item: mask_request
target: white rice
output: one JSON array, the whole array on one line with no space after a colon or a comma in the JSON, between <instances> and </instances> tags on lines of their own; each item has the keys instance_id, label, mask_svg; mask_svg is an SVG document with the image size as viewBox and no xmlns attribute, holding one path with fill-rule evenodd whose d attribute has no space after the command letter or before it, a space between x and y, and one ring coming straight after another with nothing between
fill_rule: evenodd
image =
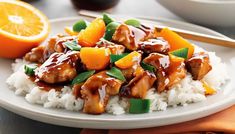
<instances>
[{"instance_id":1,"label":"white rice","mask_svg":"<svg viewBox=\"0 0 235 134\"><path fill-rule=\"evenodd\" d=\"M106 107L106 111L109 113L117 115L126 113L129 103L128 105L128 100L124 98L120 99L118 96L114 96L112 97L111 97Z\"/></svg>"},{"instance_id":2,"label":"white rice","mask_svg":"<svg viewBox=\"0 0 235 134\"><path fill-rule=\"evenodd\" d=\"M204 89L200 81L193 81L191 75L187 74L187 76L179 83L173 87L171 87L171 89L165 92L158 94L160 93L154 92L157 90L154 88L150 89L147 93L146 99L151 99L151 111L153 111L166 110L168 106L172 106L175 107L178 105L186 106L187 104L195 102L199 102L205 100L206 98L206 96L204 94Z\"/></svg>"},{"instance_id":3,"label":"white rice","mask_svg":"<svg viewBox=\"0 0 235 134\"><path fill-rule=\"evenodd\" d=\"M22 60L17 59L15 63L11 66L14 72L7 80L8 85L14 89L16 95L20 95L25 96L26 101L33 104L38 104L42 105L46 108L62 108L73 111L80 111L83 107L84 102L81 98L76 99L72 92L71 87L65 86L62 90L62 92L59 92L53 89L48 92L42 90L37 87L32 81L28 79L25 73L23 68L25 64L30 64ZM189 104L202 101L206 99L205 92L201 82L199 81L192 80L192 76L189 74L179 83L175 85L169 90L165 92L158 94L154 88L149 89L145 98L151 100L150 112L166 110L168 106L169 107L175 107L179 105L185 106ZM226 64L222 63L220 58L216 56L214 52L209 52L210 60L212 66L212 70L202 79L208 84L215 89L220 89L221 85L223 85L229 77L226 71ZM128 99L124 98L120 98L117 96L112 96L109 101L106 107L106 112L108 113L117 115L126 113L128 110Z\"/></svg>"},{"instance_id":4,"label":"white rice","mask_svg":"<svg viewBox=\"0 0 235 134\"><path fill-rule=\"evenodd\" d=\"M210 59L210 63L212 66L212 70L202 79L205 81L212 87L216 89L220 89L221 86L226 83L226 82L229 78L226 67L226 64L221 62L221 58L216 56L215 53L216 52L209 52Z\"/></svg>"},{"instance_id":5,"label":"white rice","mask_svg":"<svg viewBox=\"0 0 235 134\"><path fill-rule=\"evenodd\" d=\"M196 80L197 81L193 80L191 74L188 73L186 77L179 83L175 85L169 90L165 92L160 93L160 94L156 92L156 89L154 88L149 89L145 98L151 100L150 108L150 112L157 111L163 111L167 109L167 107L175 107L180 105L182 106L186 106L191 103L194 103L206 100L205 91L203 87L201 82ZM210 62L212 66L212 70L205 76L203 80L209 85L216 90L221 88L220 87L229 79L227 72L226 71L226 66L225 64L221 62L221 58L217 57L214 52L209 52ZM112 97L109 102L107 107L107 111L108 113L117 114L123 114L125 109L126 112L127 110L128 104L128 100L122 100L120 101L118 97ZM123 106L121 102L125 104Z\"/></svg>"},{"instance_id":6,"label":"white rice","mask_svg":"<svg viewBox=\"0 0 235 134\"><path fill-rule=\"evenodd\" d=\"M49 92L39 89L32 81L28 79L27 75L24 72L24 65L29 63L19 59L17 59L15 63L12 66L14 73L6 80L7 84L15 90L15 94L25 96L26 101L33 104L38 104L42 105L46 108L62 108L73 111L78 111L82 109L84 101L80 98L76 99L74 95L72 94L72 90L69 86L64 86L64 88L62 88L62 92L55 91L55 89L50 90Z\"/></svg>"}]
</instances>

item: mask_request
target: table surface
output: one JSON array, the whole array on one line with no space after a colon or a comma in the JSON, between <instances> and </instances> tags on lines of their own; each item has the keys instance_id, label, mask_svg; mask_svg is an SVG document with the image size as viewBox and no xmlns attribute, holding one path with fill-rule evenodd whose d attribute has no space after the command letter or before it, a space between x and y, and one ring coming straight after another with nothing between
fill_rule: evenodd
<instances>
[{"instance_id":1,"label":"table surface","mask_svg":"<svg viewBox=\"0 0 235 134\"><path fill-rule=\"evenodd\" d=\"M81 129L76 128L72 128L59 126L47 124L36 121L22 117L4 109L0 107L0 134L42 134L40 133L47 134L51 134L52 132L58 134L78 134ZM148 16L166 18L184 21L184 20L170 12L159 4L154 0L138 0L138 2L135 0L120 0L119 4L112 8L106 11L107 12L115 14L121 14L133 16ZM39 9L47 15L51 19L65 17L77 16L78 14L76 9L74 9L70 1L71 0L35 0L30 3ZM215 30L233 38L235 38L235 27L231 28L227 28L209 27Z\"/></svg>"}]
</instances>

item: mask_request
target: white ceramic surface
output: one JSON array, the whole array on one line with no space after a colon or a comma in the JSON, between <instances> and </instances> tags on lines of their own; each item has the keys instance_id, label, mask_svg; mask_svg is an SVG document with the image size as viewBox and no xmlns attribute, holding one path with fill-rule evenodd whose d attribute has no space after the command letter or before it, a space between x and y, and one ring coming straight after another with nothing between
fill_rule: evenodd
<instances>
[{"instance_id":1,"label":"white ceramic surface","mask_svg":"<svg viewBox=\"0 0 235 134\"><path fill-rule=\"evenodd\" d=\"M198 42L193 42L211 51L216 51L218 55L222 57L223 61L228 64L228 71L232 79L223 87L223 91L219 92L215 95L209 96L207 100L203 102L191 104L185 107L170 108L165 111L134 115L128 114L118 116L105 114L101 115L91 115L63 110L59 109L46 109L39 105L33 105L26 102L22 96L16 96L13 91L9 89L5 82L8 76L12 73L11 66L12 60L0 59L0 106L20 115L36 120L43 122L60 125L74 127L90 128L115 129L143 128L157 126L172 124L190 120L195 119L206 116L224 109L230 106L235 103L235 72L231 70L235 67L235 49L225 48L221 47L217 47ZM143 22L153 24L171 26L171 27L182 28L186 29L218 36L222 35L210 30L190 24L171 21L162 20L158 19L157 22L145 21ZM63 31L64 26L70 26L80 18L71 18L69 19L59 19L51 21L52 29L52 35Z\"/></svg>"},{"instance_id":2,"label":"white ceramic surface","mask_svg":"<svg viewBox=\"0 0 235 134\"><path fill-rule=\"evenodd\" d=\"M195 23L207 25L218 26L228 27L229 26L235 26L235 0L157 0L160 4L164 6L171 11L177 15L178 15L185 19Z\"/></svg>"}]
</instances>

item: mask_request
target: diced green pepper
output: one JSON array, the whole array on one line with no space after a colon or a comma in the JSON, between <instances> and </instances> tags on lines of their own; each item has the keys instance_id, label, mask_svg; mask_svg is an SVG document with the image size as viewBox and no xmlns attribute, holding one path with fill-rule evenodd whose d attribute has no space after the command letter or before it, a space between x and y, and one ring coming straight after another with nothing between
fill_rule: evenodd
<instances>
[{"instance_id":1,"label":"diced green pepper","mask_svg":"<svg viewBox=\"0 0 235 134\"><path fill-rule=\"evenodd\" d=\"M106 71L106 74L110 76L118 79L122 81L126 81L126 80L123 74L122 74L121 70L117 69L119 68L114 67L113 66L110 70Z\"/></svg>"},{"instance_id":2,"label":"diced green pepper","mask_svg":"<svg viewBox=\"0 0 235 134\"><path fill-rule=\"evenodd\" d=\"M87 71L79 74L73 79L72 84L72 85L81 83L85 81L86 80L95 73L95 70L90 70L92 71Z\"/></svg>"},{"instance_id":3,"label":"diced green pepper","mask_svg":"<svg viewBox=\"0 0 235 134\"><path fill-rule=\"evenodd\" d=\"M73 31L78 32L79 32L84 29L88 26L87 22L84 20L82 19L78 21L73 25Z\"/></svg>"},{"instance_id":4,"label":"diced green pepper","mask_svg":"<svg viewBox=\"0 0 235 134\"><path fill-rule=\"evenodd\" d=\"M140 63L142 64L140 64L143 69L146 70L150 71L151 72L155 72L156 70L157 69L153 66L143 62Z\"/></svg>"},{"instance_id":5,"label":"diced green pepper","mask_svg":"<svg viewBox=\"0 0 235 134\"><path fill-rule=\"evenodd\" d=\"M129 19L124 22L124 23L128 25L130 25L136 27L140 27L141 25L140 21L136 19Z\"/></svg>"},{"instance_id":6,"label":"diced green pepper","mask_svg":"<svg viewBox=\"0 0 235 134\"><path fill-rule=\"evenodd\" d=\"M113 22L109 23L106 27L105 36L104 34L104 39L108 40L109 42L111 40L113 35L115 32L117 28L120 24L117 22Z\"/></svg>"},{"instance_id":7,"label":"diced green pepper","mask_svg":"<svg viewBox=\"0 0 235 134\"><path fill-rule=\"evenodd\" d=\"M169 53L172 54L175 56L181 57L185 59L189 58L187 57L188 55L188 48L182 48L171 52Z\"/></svg>"},{"instance_id":8,"label":"diced green pepper","mask_svg":"<svg viewBox=\"0 0 235 134\"><path fill-rule=\"evenodd\" d=\"M63 42L63 46L64 45L71 50L75 51L79 51L81 48L81 47L76 40L71 41Z\"/></svg>"},{"instance_id":9,"label":"diced green pepper","mask_svg":"<svg viewBox=\"0 0 235 134\"><path fill-rule=\"evenodd\" d=\"M109 25L108 24L115 21L114 19L109 16L107 15L109 14L104 13L103 15L103 19L105 23L105 25Z\"/></svg>"},{"instance_id":10,"label":"diced green pepper","mask_svg":"<svg viewBox=\"0 0 235 134\"><path fill-rule=\"evenodd\" d=\"M35 74L35 69L38 67L35 65L26 65L25 64L24 69L25 74L31 76Z\"/></svg>"},{"instance_id":11,"label":"diced green pepper","mask_svg":"<svg viewBox=\"0 0 235 134\"><path fill-rule=\"evenodd\" d=\"M144 113L148 113L150 109L150 100L148 99L136 99L132 98L128 101L130 102L129 113L136 114Z\"/></svg>"},{"instance_id":12,"label":"diced green pepper","mask_svg":"<svg viewBox=\"0 0 235 134\"><path fill-rule=\"evenodd\" d=\"M124 53L119 55L111 54L110 57L110 62L113 63L124 57L130 53Z\"/></svg>"}]
</instances>

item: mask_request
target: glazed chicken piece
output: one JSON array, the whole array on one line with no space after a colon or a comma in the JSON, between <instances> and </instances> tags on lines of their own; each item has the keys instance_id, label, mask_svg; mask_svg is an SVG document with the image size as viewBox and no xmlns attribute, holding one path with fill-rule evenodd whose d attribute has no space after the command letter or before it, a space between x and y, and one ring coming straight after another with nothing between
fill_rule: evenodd
<instances>
[{"instance_id":1,"label":"glazed chicken piece","mask_svg":"<svg viewBox=\"0 0 235 134\"><path fill-rule=\"evenodd\" d=\"M81 99L81 91L80 93L81 89L81 88L84 83L82 82L83 83L75 84L74 84L72 88L73 94L76 98L80 97Z\"/></svg>"},{"instance_id":2,"label":"glazed chicken piece","mask_svg":"<svg viewBox=\"0 0 235 134\"><path fill-rule=\"evenodd\" d=\"M115 55L121 54L125 51L125 47L123 45L119 45L105 40L101 40L97 46L97 47L101 48L99 47L109 48L112 55L113 54L117 54Z\"/></svg>"},{"instance_id":3,"label":"glazed chicken piece","mask_svg":"<svg viewBox=\"0 0 235 134\"><path fill-rule=\"evenodd\" d=\"M161 92L161 91L165 90L166 87L169 82L169 80L166 73L167 68L169 68L170 64L169 56L160 54L158 53L152 53L142 61L144 62L151 65L155 67L157 71L155 73L157 77L156 88L157 86L157 91Z\"/></svg>"},{"instance_id":4,"label":"glazed chicken piece","mask_svg":"<svg viewBox=\"0 0 235 134\"><path fill-rule=\"evenodd\" d=\"M122 73L128 82L130 80L134 77L134 73L136 69L133 67L126 69L121 69Z\"/></svg>"},{"instance_id":5,"label":"glazed chicken piece","mask_svg":"<svg viewBox=\"0 0 235 134\"><path fill-rule=\"evenodd\" d=\"M139 45L140 49L146 53L149 53L147 54L155 52L159 53L166 54L169 52L170 46L167 41L166 42L163 38L159 37L155 39L149 39L145 41L140 42Z\"/></svg>"},{"instance_id":6,"label":"glazed chicken piece","mask_svg":"<svg viewBox=\"0 0 235 134\"><path fill-rule=\"evenodd\" d=\"M78 62L79 59L80 61L79 52L72 51L68 51L66 54L62 53L54 53L39 67L35 70L35 77L41 81L51 84L58 83L67 82L72 80L76 77L77 73L76 67Z\"/></svg>"},{"instance_id":7,"label":"glazed chicken piece","mask_svg":"<svg viewBox=\"0 0 235 134\"><path fill-rule=\"evenodd\" d=\"M144 71L142 67L140 66L140 62L142 58L142 56L138 57L136 57L135 60L134 64L130 67L126 69L119 69L123 72L122 73L127 80L128 81L132 79L134 77L140 74ZM141 53L140 51L139 53Z\"/></svg>"},{"instance_id":8,"label":"glazed chicken piece","mask_svg":"<svg viewBox=\"0 0 235 134\"><path fill-rule=\"evenodd\" d=\"M94 75L87 79L87 80L81 88L81 93L82 97L85 101L83 109L83 112L91 114L100 114L104 112L105 112L105 108L111 95L117 95L122 84L122 83L120 80L110 77L107 75L106 76L106 71L102 71L97 74Z\"/></svg>"},{"instance_id":9,"label":"glazed chicken piece","mask_svg":"<svg viewBox=\"0 0 235 134\"><path fill-rule=\"evenodd\" d=\"M32 49L31 52L27 53L24 58L27 61L33 62L42 63L47 60L50 56L52 54L56 52L61 53L66 53L68 51L67 47L63 45L63 42L70 41L71 41L77 38L76 36L69 36L61 35L57 35L49 39L46 45L41 45L37 47Z\"/></svg>"},{"instance_id":10,"label":"glazed chicken piece","mask_svg":"<svg viewBox=\"0 0 235 134\"><path fill-rule=\"evenodd\" d=\"M140 24L142 25L138 28L145 32L146 35L144 39L142 40L146 40L152 38L157 38L153 35L155 35L155 30L149 27L142 24Z\"/></svg>"},{"instance_id":11,"label":"glazed chicken piece","mask_svg":"<svg viewBox=\"0 0 235 134\"><path fill-rule=\"evenodd\" d=\"M44 61L44 56L43 55L45 50L45 46L43 45L41 45L39 46L35 48L34 48L24 56L24 59L27 61L39 63L43 63Z\"/></svg>"},{"instance_id":12,"label":"glazed chicken piece","mask_svg":"<svg viewBox=\"0 0 235 134\"><path fill-rule=\"evenodd\" d=\"M145 97L148 90L149 89L152 87L156 79L156 76L154 74L147 71L145 71L140 75L138 75L131 80L128 85L122 87L120 93L120 95L126 97L143 98Z\"/></svg>"},{"instance_id":13,"label":"glazed chicken piece","mask_svg":"<svg viewBox=\"0 0 235 134\"><path fill-rule=\"evenodd\" d=\"M131 68L125 69L119 69L121 70L123 75L126 79L127 81L131 80L134 76L135 69L132 67Z\"/></svg>"},{"instance_id":14,"label":"glazed chicken piece","mask_svg":"<svg viewBox=\"0 0 235 134\"><path fill-rule=\"evenodd\" d=\"M173 85L177 83L186 76L186 71L185 67L184 60L183 58L179 58L175 56L172 55L170 56L157 53L152 53L142 61L144 62L151 65L155 67L157 71L155 73L157 77L156 88L158 92L161 92L167 89Z\"/></svg>"},{"instance_id":15,"label":"glazed chicken piece","mask_svg":"<svg viewBox=\"0 0 235 134\"><path fill-rule=\"evenodd\" d=\"M139 64L139 63L135 65L130 68L126 69L119 69L123 72L122 73L126 79L128 81L132 79L134 77L142 73L143 73L144 70L143 69Z\"/></svg>"},{"instance_id":16,"label":"glazed chicken piece","mask_svg":"<svg viewBox=\"0 0 235 134\"><path fill-rule=\"evenodd\" d=\"M58 35L56 36L51 38L46 46L46 49L44 53L45 57L45 59L51 57L49 56L55 52L64 53L65 53L70 49L66 49L68 48L62 44L65 42L70 41L77 39L77 38L78 37L74 36Z\"/></svg>"},{"instance_id":17,"label":"glazed chicken piece","mask_svg":"<svg viewBox=\"0 0 235 134\"><path fill-rule=\"evenodd\" d=\"M187 70L191 73L194 80L201 80L212 68L212 67L209 62L209 55L207 53L203 52L198 52L200 53L196 53L191 57L193 58L188 59L187 63L186 61Z\"/></svg>"},{"instance_id":18,"label":"glazed chicken piece","mask_svg":"<svg viewBox=\"0 0 235 134\"><path fill-rule=\"evenodd\" d=\"M120 44L124 45L127 49L132 50L133 50L133 51L138 49L138 42L145 39L146 36L149 36L145 33L146 32L138 28L132 27L134 26L129 26L125 24L121 24L116 30L112 37L112 41L113 41Z\"/></svg>"},{"instance_id":19,"label":"glazed chicken piece","mask_svg":"<svg viewBox=\"0 0 235 134\"><path fill-rule=\"evenodd\" d=\"M186 74L187 72L185 68L185 64L184 61L186 61L182 58L172 55L168 56L170 57L170 66L168 70L167 69L169 82L167 86L170 87L174 85L175 84L179 83L182 79L186 77Z\"/></svg>"}]
</instances>

